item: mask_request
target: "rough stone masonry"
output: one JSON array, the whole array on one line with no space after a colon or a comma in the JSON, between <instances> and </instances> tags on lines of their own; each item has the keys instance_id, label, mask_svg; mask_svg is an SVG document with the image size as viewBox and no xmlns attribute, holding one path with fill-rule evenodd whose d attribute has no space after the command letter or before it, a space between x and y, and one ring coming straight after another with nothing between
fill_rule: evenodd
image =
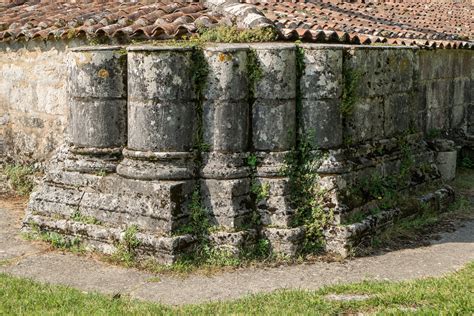
<instances>
[{"instance_id":1,"label":"rough stone masonry","mask_svg":"<svg viewBox=\"0 0 474 316\"><path fill-rule=\"evenodd\" d=\"M218 44L201 47L147 46L111 47L80 47L71 50L68 56L68 75L69 143L57 152L42 183L31 196L23 229L59 232L66 238L79 239L88 249L114 253L131 227L135 227L139 255L152 257L163 263L171 263L194 249L200 237L188 230L197 204L206 211L210 227L207 238L214 247L227 250L236 255L260 240L267 240L273 252L293 256L303 251L311 225L302 220L295 198L307 188L295 186L295 175L287 170L300 170L299 177L314 179L311 210L317 210L321 223L316 223L326 250L347 256L365 240L397 219L420 210L412 206L385 204L388 188L402 196L413 196L416 202L441 210L454 199L454 192L442 182L454 178L458 150L472 146L473 84L474 54L469 50L422 50L412 47L264 43L260 44ZM431 132L448 130L449 140L432 137Z\"/></svg>"}]
</instances>

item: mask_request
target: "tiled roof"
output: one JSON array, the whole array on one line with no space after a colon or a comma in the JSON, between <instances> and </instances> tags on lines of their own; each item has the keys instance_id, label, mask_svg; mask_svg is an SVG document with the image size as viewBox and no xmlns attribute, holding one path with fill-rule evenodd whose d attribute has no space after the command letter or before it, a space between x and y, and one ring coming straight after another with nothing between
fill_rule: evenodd
<instances>
[{"instance_id":1,"label":"tiled roof","mask_svg":"<svg viewBox=\"0 0 474 316\"><path fill-rule=\"evenodd\" d=\"M0 40L43 38L69 38L84 35L103 35L111 37L118 37L123 36L140 38L167 39L193 33L198 25L209 26L218 22L222 17L206 9L203 4L183 1L148 1L149 4L143 3L107 0L57 1L21 1L17 0L10 4L0 5Z\"/></svg>"},{"instance_id":2,"label":"tiled roof","mask_svg":"<svg viewBox=\"0 0 474 316\"><path fill-rule=\"evenodd\" d=\"M4 0L0 0L0 41L39 38L70 38L78 36L92 36L123 37L127 39L169 39L191 34L196 31L199 25L206 26L234 22L240 27L266 26L273 23L280 32L282 40L300 40L314 42L329 42L363 44L381 43L443 47L474 48L473 0L278 0L205 0L157 1L147 0L140 2L129 0L72 0L68 1L34 0Z\"/></svg>"},{"instance_id":3,"label":"tiled roof","mask_svg":"<svg viewBox=\"0 0 474 316\"><path fill-rule=\"evenodd\" d=\"M302 39L308 41L350 42L361 43L386 42L396 44L412 44L434 46L472 46L467 42L474 39L474 27L473 6L471 1L457 1L381 0L351 1L336 0L290 1L263 0L259 2L249 1L253 3L282 31L284 39Z\"/></svg>"}]
</instances>

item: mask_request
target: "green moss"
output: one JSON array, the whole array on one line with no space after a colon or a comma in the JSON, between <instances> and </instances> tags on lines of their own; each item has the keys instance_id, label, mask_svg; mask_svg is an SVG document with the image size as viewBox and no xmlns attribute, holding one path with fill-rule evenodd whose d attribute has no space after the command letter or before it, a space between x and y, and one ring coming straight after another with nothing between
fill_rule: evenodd
<instances>
[{"instance_id":1,"label":"green moss","mask_svg":"<svg viewBox=\"0 0 474 316\"><path fill-rule=\"evenodd\" d=\"M349 54L345 52L344 56L343 69L343 89L340 107L341 113L344 118L349 118L353 113L355 105L358 99L357 92L362 74L361 72L357 70L352 68L349 64Z\"/></svg>"},{"instance_id":2,"label":"green moss","mask_svg":"<svg viewBox=\"0 0 474 316\"><path fill-rule=\"evenodd\" d=\"M220 27L208 28L203 28L198 31L198 39L203 42L232 43L243 43L266 42L274 41L278 38L278 34L275 28L270 27L260 28L241 29L231 26L218 26Z\"/></svg>"}]
</instances>

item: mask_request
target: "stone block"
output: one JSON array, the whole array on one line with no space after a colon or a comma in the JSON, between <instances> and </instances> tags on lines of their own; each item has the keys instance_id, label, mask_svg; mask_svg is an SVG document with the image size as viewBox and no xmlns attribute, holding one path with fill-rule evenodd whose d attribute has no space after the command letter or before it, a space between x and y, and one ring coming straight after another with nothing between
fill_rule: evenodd
<instances>
[{"instance_id":1,"label":"stone block","mask_svg":"<svg viewBox=\"0 0 474 316\"><path fill-rule=\"evenodd\" d=\"M173 100L182 100L189 101L195 99L192 83L192 48L160 46L132 46L128 48L128 85L129 101L140 100L158 100L162 101Z\"/></svg>"},{"instance_id":2,"label":"stone block","mask_svg":"<svg viewBox=\"0 0 474 316\"><path fill-rule=\"evenodd\" d=\"M179 180L192 178L195 174L195 154L191 152L143 152L124 149L124 158L117 167L117 173L123 177L141 180Z\"/></svg>"},{"instance_id":3,"label":"stone block","mask_svg":"<svg viewBox=\"0 0 474 316\"><path fill-rule=\"evenodd\" d=\"M302 102L300 133L307 136L313 148L332 148L340 146L343 140L342 115L341 115L339 103L335 100L318 101L316 100L308 100L304 99Z\"/></svg>"},{"instance_id":4,"label":"stone block","mask_svg":"<svg viewBox=\"0 0 474 316\"><path fill-rule=\"evenodd\" d=\"M255 52L262 75L256 84L255 93L255 98L260 99L294 99L296 95L296 47L292 44L282 44L267 43L263 44L252 44L251 47Z\"/></svg>"},{"instance_id":5,"label":"stone block","mask_svg":"<svg viewBox=\"0 0 474 316\"><path fill-rule=\"evenodd\" d=\"M256 235L256 230L245 230L247 231L231 232L227 232L223 231L211 233L209 237L210 244L212 248L217 250L226 252L227 254L237 256L247 249L251 247L251 245L255 243Z\"/></svg>"},{"instance_id":6,"label":"stone block","mask_svg":"<svg viewBox=\"0 0 474 316\"><path fill-rule=\"evenodd\" d=\"M403 93L401 94L395 94L387 96L384 100L384 136L388 138L396 135L401 134L416 126L415 121L417 120L415 111L413 111L414 106L413 102L413 98L407 94Z\"/></svg>"},{"instance_id":7,"label":"stone block","mask_svg":"<svg viewBox=\"0 0 474 316\"><path fill-rule=\"evenodd\" d=\"M284 173L287 167L286 159L291 153L291 151L283 151L281 152L256 152L254 153L258 161L256 171L256 175L259 177L271 178L276 177L281 177Z\"/></svg>"},{"instance_id":8,"label":"stone block","mask_svg":"<svg viewBox=\"0 0 474 316\"><path fill-rule=\"evenodd\" d=\"M467 118L466 110L466 106L464 105L454 105L456 106L452 106L451 110L450 121L450 125L449 125L451 129L464 129L466 126L466 116Z\"/></svg>"},{"instance_id":9,"label":"stone block","mask_svg":"<svg viewBox=\"0 0 474 316\"><path fill-rule=\"evenodd\" d=\"M127 82L126 78L127 72L127 67L126 54L117 46L105 46L97 47L73 48L68 59L68 71L69 95L75 98L106 98L121 99L126 97L127 93Z\"/></svg>"},{"instance_id":10,"label":"stone block","mask_svg":"<svg viewBox=\"0 0 474 316\"><path fill-rule=\"evenodd\" d=\"M279 100L257 99L252 106L252 117L253 147L258 151L283 151L291 149L294 145L295 141L295 124L296 126L295 111L296 107L295 100Z\"/></svg>"},{"instance_id":11,"label":"stone block","mask_svg":"<svg viewBox=\"0 0 474 316\"><path fill-rule=\"evenodd\" d=\"M285 229L273 228L264 228L262 232L264 236L270 243L272 252L278 254L282 254L286 256L295 256L302 249L305 231L303 227L298 227L296 228Z\"/></svg>"},{"instance_id":12,"label":"stone block","mask_svg":"<svg viewBox=\"0 0 474 316\"><path fill-rule=\"evenodd\" d=\"M153 100L139 101L131 99L129 102L128 125L128 148L139 151L170 152L183 152L191 150L193 146L194 129L196 122L195 103L191 101L179 100Z\"/></svg>"},{"instance_id":13,"label":"stone block","mask_svg":"<svg viewBox=\"0 0 474 316\"><path fill-rule=\"evenodd\" d=\"M457 151L453 150L455 151L443 152L438 152L436 155L436 164L443 180L448 181L450 181L454 179L456 175L457 152Z\"/></svg>"},{"instance_id":14,"label":"stone block","mask_svg":"<svg viewBox=\"0 0 474 316\"><path fill-rule=\"evenodd\" d=\"M70 124L71 140L74 145L89 147L98 147L102 148L109 147L120 147L126 143L126 137L127 123L126 118L127 104L126 100L112 99L114 100L100 99L95 99L91 100L83 99L76 99L71 101L69 119Z\"/></svg>"},{"instance_id":15,"label":"stone block","mask_svg":"<svg viewBox=\"0 0 474 316\"><path fill-rule=\"evenodd\" d=\"M305 67L300 81L301 89L301 95L303 99L313 99L317 100L326 99L336 99L340 97L342 92L342 75L343 53L343 49L320 49L320 46L308 44L304 44L300 46L304 49L304 63Z\"/></svg>"},{"instance_id":16,"label":"stone block","mask_svg":"<svg viewBox=\"0 0 474 316\"><path fill-rule=\"evenodd\" d=\"M417 67L417 60L413 49L409 48L403 49L398 48L390 49L364 48L354 48L351 58L346 59L345 67L346 71L351 71L358 76L356 95L362 98L388 95L386 94L397 92L407 92L412 90L414 86L414 74Z\"/></svg>"},{"instance_id":17,"label":"stone block","mask_svg":"<svg viewBox=\"0 0 474 316\"><path fill-rule=\"evenodd\" d=\"M51 217L70 218L77 212L81 215L95 218L104 225L111 227L125 228L131 225L136 225L140 230L153 234L170 234L187 222L189 214L188 204L193 187L191 182L148 182L128 180L115 176L110 176L103 179L94 191L90 188L81 189L72 187L64 188L53 185L44 185L32 194L28 208L28 213Z\"/></svg>"},{"instance_id":18,"label":"stone block","mask_svg":"<svg viewBox=\"0 0 474 316\"><path fill-rule=\"evenodd\" d=\"M203 142L208 146L211 151L228 152L243 152L247 150L249 130L249 106L247 101L232 101L226 100L220 101L206 100L203 105Z\"/></svg>"},{"instance_id":19,"label":"stone block","mask_svg":"<svg viewBox=\"0 0 474 316\"><path fill-rule=\"evenodd\" d=\"M259 186L259 190L264 190L267 195L261 199L256 201L257 210L259 214L262 225L275 227L286 228L291 226L295 211L291 204L291 200L289 184L289 178L257 178L253 186Z\"/></svg>"},{"instance_id":20,"label":"stone block","mask_svg":"<svg viewBox=\"0 0 474 316\"><path fill-rule=\"evenodd\" d=\"M206 152L201 154L202 158L202 167L200 173L201 177L208 179L236 179L248 177L250 173L250 169L247 163L248 153L232 153Z\"/></svg>"},{"instance_id":21,"label":"stone block","mask_svg":"<svg viewBox=\"0 0 474 316\"><path fill-rule=\"evenodd\" d=\"M346 127L344 132L345 136L353 143L361 142L372 139L382 139L384 135L379 132L383 130L383 123L384 109L383 98L379 97L374 97L376 98L360 99L355 103L352 115L348 117Z\"/></svg>"},{"instance_id":22,"label":"stone block","mask_svg":"<svg viewBox=\"0 0 474 316\"><path fill-rule=\"evenodd\" d=\"M250 179L221 180L208 179L206 180L201 180L201 191L203 202L203 207L209 211L210 220L213 225L232 229L244 227L249 225L252 217L250 195Z\"/></svg>"},{"instance_id":23,"label":"stone block","mask_svg":"<svg viewBox=\"0 0 474 316\"><path fill-rule=\"evenodd\" d=\"M207 46L204 51L204 55L206 60L209 71L204 92L204 98L208 100L246 100L248 96L247 60L247 56L249 47L245 44L223 44L225 45Z\"/></svg>"}]
</instances>

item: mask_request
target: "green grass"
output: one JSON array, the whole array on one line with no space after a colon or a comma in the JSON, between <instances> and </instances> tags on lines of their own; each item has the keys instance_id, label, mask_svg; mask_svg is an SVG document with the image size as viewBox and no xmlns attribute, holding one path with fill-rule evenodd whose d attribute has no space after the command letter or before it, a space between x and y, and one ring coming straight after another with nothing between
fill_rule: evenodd
<instances>
[{"instance_id":1,"label":"green grass","mask_svg":"<svg viewBox=\"0 0 474 316\"><path fill-rule=\"evenodd\" d=\"M14 191L19 195L25 196L30 194L32 190L34 185L32 178L35 171L33 167L29 166L8 164L4 166L2 171L6 176Z\"/></svg>"},{"instance_id":2,"label":"green grass","mask_svg":"<svg viewBox=\"0 0 474 316\"><path fill-rule=\"evenodd\" d=\"M460 315L471 315L474 311L474 262L460 271L441 278L431 278L397 283L387 282L365 282L354 284L325 287L317 291L280 291L268 294L260 294L246 297L235 301L173 307L137 301L126 298L115 299L111 297L94 293L86 293L66 287L41 284L36 282L0 274L0 315L212 315L223 315L227 314L238 315L260 314L271 315L290 315L303 314L307 315L324 314L368 313L387 314L413 313L427 315L441 314ZM325 297L330 294L367 294L369 299L361 301L331 301Z\"/></svg>"}]
</instances>

